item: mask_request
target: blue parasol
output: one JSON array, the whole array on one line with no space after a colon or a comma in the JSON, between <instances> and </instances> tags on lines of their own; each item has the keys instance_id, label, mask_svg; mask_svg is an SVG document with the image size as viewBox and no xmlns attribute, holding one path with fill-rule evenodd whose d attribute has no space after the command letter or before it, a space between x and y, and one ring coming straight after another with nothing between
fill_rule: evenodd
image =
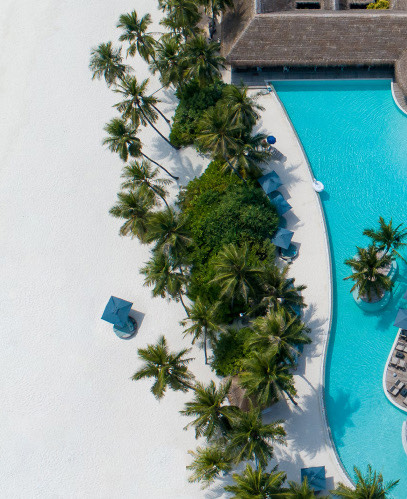
<instances>
[{"instance_id":1,"label":"blue parasol","mask_svg":"<svg viewBox=\"0 0 407 499\"><path fill-rule=\"evenodd\" d=\"M403 309L401 307L398 311L395 321L393 325L399 328L403 329L407 329L407 309Z\"/></svg>"},{"instance_id":2,"label":"blue parasol","mask_svg":"<svg viewBox=\"0 0 407 499\"><path fill-rule=\"evenodd\" d=\"M326 486L325 466L319 467L301 468L301 481L302 483L306 477L310 487L316 492L325 490Z\"/></svg>"},{"instance_id":3,"label":"blue parasol","mask_svg":"<svg viewBox=\"0 0 407 499\"><path fill-rule=\"evenodd\" d=\"M278 228L278 229L275 235L271 240L272 243L276 246L284 249L288 249L290 245L294 232L288 230L284 228Z\"/></svg>"},{"instance_id":4,"label":"blue parasol","mask_svg":"<svg viewBox=\"0 0 407 499\"><path fill-rule=\"evenodd\" d=\"M116 297L112 295L106 306L101 318L106 321L119 327L125 327L128 321L130 311L133 303Z\"/></svg>"},{"instance_id":5,"label":"blue parasol","mask_svg":"<svg viewBox=\"0 0 407 499\"><path fill-rule=\"evenodd\" d=\"M268 195L270 202L274 204L276 208L277 212L280 216L287 212L292 208L290 204L285 200L281 193L275 192L272 193Z\"/></svg>"},{"instance_id":6,"label":"blue parasol","mask_svg":"<svg viewBox=\"0 0 407 499\"><path fill-rule=\"evenodd\" d=\"M274 170L259 178L258 181L260 185L266 194L268 194L274 191L283 184L279 176Z\"/></svg>"},{"instance_id":7,"label":"blue parasol","mask_svg":"<svg viewBox=\"0 0 407 499\"><path fill-rule=\"evenodd\" d=\"M269 135L266 140L268 140L266 141L270 144L275 144L276 142L276 138L274 136L270 135Z\"/></svg>"}]
</instances>

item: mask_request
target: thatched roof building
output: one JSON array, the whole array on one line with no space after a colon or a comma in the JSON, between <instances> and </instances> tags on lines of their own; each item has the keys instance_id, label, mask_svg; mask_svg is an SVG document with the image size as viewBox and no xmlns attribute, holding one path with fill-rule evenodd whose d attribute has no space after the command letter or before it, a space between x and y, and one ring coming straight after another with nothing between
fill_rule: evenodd
<instances>
[{"instance_id":1,"label":"thatched roof building","mask_svg":"<svg viewBox=\"0 0 407 499\"><path fill-rule=\"evenodd\" d=\"M328 10L326 6L339 5L326 0L320 5L326 7L319 10L299 10L294 8L270 12L270 5L277 5L279 0L237 0L236 10L225 15L222 30L222 49L227 61L232 67L244 69L257 68L320 66L328 67L341 66L352 66L393 67L400 87L407 93L407 5L402 3L394 4L392 10ZM284 5L300 3L287 0Z\"/></svg>"}]
</instances>

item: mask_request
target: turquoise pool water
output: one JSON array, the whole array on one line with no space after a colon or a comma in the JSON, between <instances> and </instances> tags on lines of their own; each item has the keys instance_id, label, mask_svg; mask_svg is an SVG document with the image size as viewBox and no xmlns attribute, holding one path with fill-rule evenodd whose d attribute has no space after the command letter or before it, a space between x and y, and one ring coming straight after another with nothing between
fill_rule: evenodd
<instances>
[{"instance_id":1,"label":"turquoise pool water","mask_svg":"<svg viewBox=\"0 0 407 499\"><path fill-rule=\"evenodd\" d=\"M407 499L407 459L401 443L401 426L407 415L390 404L383 393L382 384L383 370L397 331L392 325L399 305L407 306L401 297L407 288L407 270L404 264L399 265L401 271L390 303L382 313L366 314L356 305L349 291L352 284L342 279L350 273L343 261L355 253L355 245L366 245L368 239L361 235L364 228L375 226L380 215L397 223L407 222L407 117L400 112L393 101L389 81L337 82L275 82L274 85L297 131L310 161L315 177L324 183L326 190L321 196L329 230L334 278L334 313L326 367L326 400L328 419L338 453L347 471L353 476L353 464L364 469L368 463L383 473L385 480L400 478L400 483L393 496L398 499Z\"/></svg>"}]
</instances>

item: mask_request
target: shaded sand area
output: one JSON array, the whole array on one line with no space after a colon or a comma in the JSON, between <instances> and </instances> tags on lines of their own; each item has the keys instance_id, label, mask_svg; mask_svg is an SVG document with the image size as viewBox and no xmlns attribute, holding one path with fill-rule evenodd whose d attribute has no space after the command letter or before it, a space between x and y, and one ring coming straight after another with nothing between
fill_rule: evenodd
<instances>
[{"instance_id":1,"label":"shaded sand area","mask_svg":"<svg viewBox=\"0 0 407 499\"><path fill-rule=\"evenodd\" d=\"M1 69L1 171L0 196L2 211L0 256L2 272L0 303L2 402L0 425L2 477L0 491L2 497L116 497L165 498L221 497L220 488L205 491L187 483L188 450L196 447L193 431L182 431L187 420L177 413L190 396L170 392L159 404L149 392L149 382L134 383L129 379L139 365L136 356L137 349L165 334L172 349L188 346L178 322L185 316L181 305L151 298L138 269L148 258L148 249L129 239L118 237L119 222L108 215L119 188L121 161L101 146L104 124L116 114L109 106L117 100L102 82L91 82L88 64L90 47L118 36L114 26L120 14L136 7L141 15L151 10L155 23L153 29L159 31L155 1L136 6L133 1L37 2L4 0L0 13ZM294 138L276 102L268 96L264 122L275 127L279 145L292 166L281 172L283 180L292 182L288 189L293 207L295 241L301 242L300 256L292 267L298 282L308 284L306 299L311 305L309 312L317 342L326 335L329 319L329 290L325 244L315 195L310 191L307 169ZM273 417L288 418L289 446L275 453L291 479L298 479L300 465L326 464L329 476L340 476L325 437L318 404L323 343L313 344L302 360L295 380L301 395L298 410L282 404L272 409ZM201 172L207 162L191 149L177 153L151 132L145 129L140 135L150 156L163 162L185 183ZM119 341L108 324L99 319L111 294L133 301L141 325L137 336L130 341ZM194 347L192 370L204 382L214 377L204 364L202 352ZM162 110L170 116L174 108L171 95L163 93ZM144 65L136 61L138 78L149 76ZM151 80L152 92L160 87L157 81Z\"/></svg>"}]
</instances>

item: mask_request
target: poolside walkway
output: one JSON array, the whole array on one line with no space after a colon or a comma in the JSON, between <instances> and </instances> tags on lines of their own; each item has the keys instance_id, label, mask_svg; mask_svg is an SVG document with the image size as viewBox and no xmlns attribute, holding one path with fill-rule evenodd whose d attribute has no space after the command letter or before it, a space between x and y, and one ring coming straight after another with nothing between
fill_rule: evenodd
<instances>
[{"instance_id":1,"label":"poolside walkway","mask_svg":"<svg viewBox=\"0 0 407 499\"><path fill-rule=\"evenodd\" d=\"M286 215L287 228L294 231L293 242L299 249L299 256L291 265L290 273L296 280L296 284L306 284L307 288L304 292L304 297L308 307L305 312L305 321L312 330L313 343L305 348L295 375L295 384L298 391L298 406L283 401L269 409L266 419L274 420L280 418L285 419L288 438L288 446L276 446L275 457L281 469L287 472L289 479L299 481L301 467L325 465L327 474L327 491L333 488L338 481L348 483L348 479L337 459L331 442L322 408L324 369L325 355L331 320L331 295L332 291L329 248L322 210L318 197L311 185L312 177L304 154L293 129L277 97L273 93L259 97L259 103L266 109L262 114L260 130L275 135L277 139L276 148L286 157L285 161L272 161L264 171L275 169L285 184L278 189L292 206L292 210Z\"/></svg>"}]
</instances>

